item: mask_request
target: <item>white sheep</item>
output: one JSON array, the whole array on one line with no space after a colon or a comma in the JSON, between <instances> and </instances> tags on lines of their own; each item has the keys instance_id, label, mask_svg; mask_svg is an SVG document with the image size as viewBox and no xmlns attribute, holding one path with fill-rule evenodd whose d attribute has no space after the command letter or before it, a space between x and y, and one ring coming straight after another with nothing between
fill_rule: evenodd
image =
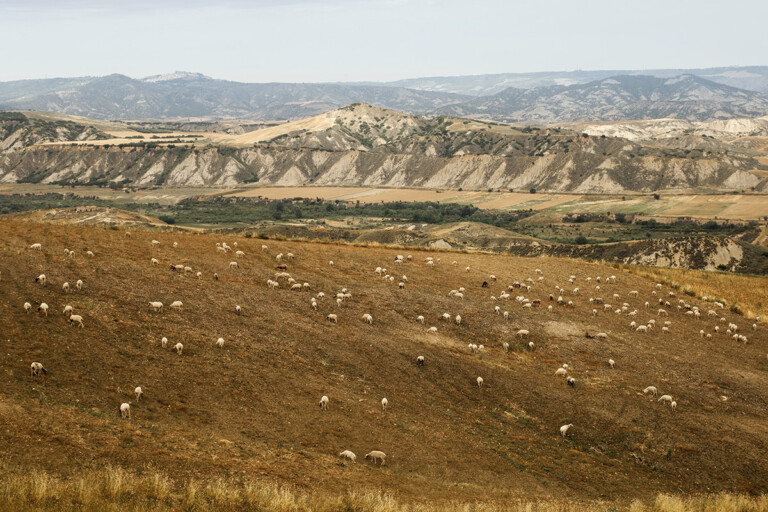
<instances>
[{"instance_id":1,"label":"white sheep","mask_svg":"<svg viewBox=\"0 0 768 512\"><path fill-rule=\"evenodd\" d=\"M337 315L333 314L328 314L326 318L327 321L334 323L338 323L338 320Z\"/></svg>"},{"instance_id":2,"label":"white sheep","mask_svg":"<svg viewBox=\"0 0 768 512\"><path fill-rule=\"evenodd\" d=\"M573 424L568 424L560 427L560 433L563 439L565 438L568 433L568 432L573 426Z\"/></svg>"},{"instance_id":3,"label":"white sheep","mask_svg":"<svg viewBox=\"0 0 768 512\"><path fill-rule=\"evenodd\" d=\"M353 462L356 462L356 456L352 451L348 450L343 450L339 455L339 457L348 459L349 460Z\"/></svg>"},{"instance_id":4,"label":"white sheep","mask_svg":"<svg viewBox=\"0 0 768 512\"><path fill-rule=\"evenodd\" d=\"M365 455L365 459L371 459L374 464L380 462L381 466L385 465L386 454L381 451L375 450Z\"/></svg>"},{"instance_id":5,"label":"white sheep","mask_svg":"<svg viewBox=\"0 0 768 512\"><path fill-rule=\"evenodd\" d=\"M163 303L158 301L152 301L154 302L149 302L149 308L156 312L160 312L161 311L163 307Z\"/></svg>"},{"instance_id":6,"label":"white sheep","mask_svg":"<svg viewBox=\"0 0 768 512\"><path fill-rule=\"evenodd\" d=\"M235 270L239 269L239 265L238 262L234 261L232 261L229 263L229 267L231 270Z\"/></svg>"},{"instance_id":7,"label":"white sheep","mask_svg":"<svg viewBox=\"0 0 768 512\"><path fill-rule=\"evenodd\" d=\"M216 343L216 344L219 348L223 348L224 344L224 338L220 337L219 337Z\"/></svg>"},{"instance_id":8,"label":"white sheep","mask_svg":"<svg viewBox=\"0 0 768 512\"><path fill-rule=\"evenodd\" d=\"M558 376L566 377L567 375L567 369L563 367L561 367L556 370L555 375Z\"/></svg>"},{"instance_id":9,"label":"white sheep","mask_svg":"<svg viewBox=\"0 0 768 512\"><path fill-rule=\"evenodd\" d=\"M362 315L362 318L364 322L370 325L372 325L373 321L373 319L371 315L366 313Z\"/></svg>"},{"instance_id":10,"label":"white sheep","mask_svg":"<svg viewBox=\"0 0 768 512\"><path fill-rule=\"evenodd\" d=\"M241 315L242 313L242 309L240 305L236 305L235 307L235 311L237 315Z\"/></svg>"},{"instance_id":11,"label":"white sheep","mask_svg":"<svg viewBox=\"0 0 768 512\"><path fill-rule=\"evenodd\" d=\"M319 404L322 410L327 410L329 401L329 398L325 395L321 397Z\"/></svg>"},{"instance_id":12,"label":"white sheep","mask_svg":"<svg viewBox=\"0 0 768 512\"><path fill-rule=\"evenodd\" d=\"M455 320L455 324L457 325L461 325L462 319L463 318L459 315L456 315Z\"/></svg>"},{"instance_id":13,"label":"white sheep","mask_svg":"<svg viewBox=\"0 0 768 512\"><path fill-rule=\"evenodd\" d=\"M78 279L76 283L75 287L78 291L82 291L83 285L84 284L82 280Z\"/></svg>"},{"instance_id":14,"label":"white sheep","mask_svg":"<svg viewBox=\"0 0 768 512\"><path fill-rule=\"evenodd\" d=\"M656 387L654 386L649 386L644 389L643 390L643 394L650 394L655 397L657 395L658 391Z\"/></svg>"},{"instance_id":15,"label":"white sheep","mask_svg":"<svg viewBox=\"0 0 768 512\"><path fill-rule=\"evenodd\" d=\"M237 250L235 254L238 258L246 255L245 254L242 250L241 250Z\"/></svg>"},{"instance_id":16,"label":"white sheep","mask_svg":"<svg viewBox=\"0 0 768 512\"><path fill-rule=\"evenodd\" d=\"M670 395L662 395L658 400L658 402L670 402L670 404L673 400L672 396Z\"/></svg>"},{"instance_id":17,"label":"white sheep","mask_svg":"<svg viewBox=\"0 0 768 512\"><path fill-rule=\"evenodd\" d=\"M483 378L478 376L476 380L478 387L482 387L484 382Z\"/></svg>"},{"instance_id":18,"label":"white sheep","mask_svg":"<svg viewBox=\"0 0 768 512\"><path fill-rule=\"evenodd\" d=\"M29 246L29 250L42 251L42 247L41 243L35 243Z\"/></svg>"},{"instance_id":19,"label":"white sheep","mask_svg":"<svg viewBox=\"0 0 768 512\"><path fill-rule=\"evenodd\" d=\"M437 327L432 326L432 327L429 328L427 332L432 334L436 334L438 330Z\"/></svg>"},{"instance_id":20,"label":"white sheep","mask_svg":"<svg viewBox=\"0 0 768 512\"><path fill-rule=\"evenodd\" d=\"M84 328L83 319L81 315L79 315L73 314L69 316L69 321L70 325L74 325L77 324L82 328Z\"/></svg>"},{"instance_id":21,"label":"white sheep","mask_svg":"<svg viewBox=\"0 0 768 512\"><path fill-rule=\"evenodd\" d=\"M32 307L31 303L27 302L25 302L23 307L25 311L27 314L31 312Z\"/></svg>"},{"instance_id":22,"label":"white sheep","mask_svg":"<svg viewBox=\"0 0 768 512\"><path fill-rule=\"evenodd\" d=\"M178 342L174 347L174 349L177 353L178 355L182 355L183 348L183 344L180 342Z\"/></svg>"},{"instance_id":23,"label":"white sheep","mask_svg":"<svg viewBox=\"0 0 768 512\"><path fill-rule=\"evenodd\" d=\"M151 260L151 264L154 265L159 265L159 260L155 258L152 258Z\"/></svg>"},{"instance_id":24,"label":"white sheep","mask_svg":"<svg viewBox=\"0 0 768 512\"><path fill-rule=\"evenodd\" d=\"M533 351L535 347L534 341L533 343L532 341L528 343L528 347L530 351Z\"/></svg>"},{"instance_id":25,"label":"white sheep","mask_svg":"<svg viewBox=\"0 0 768 512\"><path fill-rule=\"evenodd\" d=\"M504 352L508 352L510 346L508 342L503 342L502 346L504 351Z\"/></svg>"},{"instance_id":26,"label":"white sheep","mask_svg":"<svg viewBox=\"0 0 768 512\"><path fill-rule=\"evenodd\" d=\"M529 335L529 331L525 329L521 329L517 331L516 336L523 338L528 336Z\"/></svg>"},{"instance_id":27,"label":"white sheep","mask_svg":"<svg viewBox=\"0 0 768 512\"><path fill-rule=\"evenodd\" d=\"M141 386L137 386L134 391L136 399L138 402L143 396L143 391Z\"/></svg>"},{"instance_id":28,"label":"white sheep","mask_svg":"<svg viewBox=\"0 0 768 512\"><path fill-rule=\"evenodd\" d=\"M334 263L332 259L330 262L329 260L329 266L333 267L334 265Z\"/></svg>"},{"instance_id":29,"label":"white sheep","mask_svg":"<svg viewBox=\"0 0 768 512\"><path fill-rule=\"evenodd\" d=\"M614 369L615 365L615 361L613 359L609 359L608 362L609 366L610 364L611 369Z\"/></svg>"},{"instance_id":30,"label":"white sheep","mask_svg":"<svg viewBox=\"0 0 768 512\"><path fill-rule=\"evenodd\" d=\"M128 403L122 403L120 407L120 410L122 418L126 418L130 419L131 417L130 408L130 404Z\"/></svg>"},{"instance_id":31,"label":"white sheep","mask_svg":"<svg viewBox=\"0 0 768 512\"><path fill-rule=\"evenodd\" d=\"M673 411L675 410L677 406L677 402L676 401L672 401L670 404L671 408Z\"/></svg>"},{"instance_id":32,"label":"white sheep","mask_svg":"<svg viewBox=\"0 0 768 512\"><path fill-rule=\"evenodd\" d=\"M47 317L48 315L48 310L49 308L47 304L45 303L41 303L38 307L38 311L42 313Z\"/></svg>"},{"instance_id":33,"label":"white sheep","mask_svg":"<svg viewBox=\"0 0 768 512\"><path fill-rule=\"evenodd\" d=\"M166 348L168 341L167 337L163 337L161 340L161 346L164 348Z\"/></svg>"},{"instance_id":34,"label":"white sheep","mask_svg":"<svg viewBox=\"0 0 768 512\"><path fill-rule=\"evenodd\" d=\"M46 286L47 284L47 279L45 274L40 274L36 279L35 277L35 282L39 282L42 286Z\"/></svg>"},{"instance_id":35,"label":"white sheep","mask_svg":"<svg viewBox=\"0 0 768 512\"><path fill-rule=\"evenodd\" d=\"M424 316L420 315L416 319L418 323L424 324L425 319Z\"/></svg>"},{"instance_id":36,"label":"white sheep","mask_svg":"<svg viewBox=\"0 0 768 512\"><path fill-rule=\"evenodd\" d=\"M424 356L418 356L417 359L417 366L424 366L425 360Z\"/></svg>"},{"instance_id":37,"label":"white sheep","mask_svg":"<svg viewBox=\"0 0 768 512\"><path fill-rule=\"evenodd\" d=\"M87 257L91 257L91 258L95 256L93 252L89 250L85 252Z\"/></svg>"},{"instance_id":38,"label":"white sheep","mask_svg":"<svg viewBox=\"0 0 768 512\"><path fill-rule=\"evenodd\" d=\"M382 398L381 403L382 409L385 410L388 406L388 400L385 396L385 398Z\"/></svg>"},{"instance_id":39,"label":"white sheep","mask_svg":"<svg viewBox=\"0 0 768 512\"><path fill-rule=\"evenodd\" d=\"M32 362L31 365L31 376L36 377L42 374L44 375L47 374L47 371L40 362Z\"/></svg>"},{"instance_id":40,"label":"white sheep","mask_svg":"<svg viewBox=\"0 0 768 512\"><path fill-rule=\"evenodd\" d=\"M182 311L183 309L183 305L182 301L177 301L179 300L172 302L169 307L172 309L179 311Z\"/></svg>"}]
</instances>

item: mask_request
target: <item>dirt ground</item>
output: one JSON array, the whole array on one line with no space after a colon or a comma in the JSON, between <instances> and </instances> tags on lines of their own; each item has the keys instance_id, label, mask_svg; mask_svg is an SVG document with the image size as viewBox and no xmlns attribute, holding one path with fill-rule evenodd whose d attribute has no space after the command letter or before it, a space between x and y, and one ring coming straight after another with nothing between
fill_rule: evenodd
<instances>
[{"instance_id":1,"label":"dirt ground","mask_svg":"<svg viewBox=\"0 0 768 512\"><path fill-rule=\"evenodd\" d=\"M763 492L768 491L768 337L764 323L755 332L744 318L693 297L669 297L671 289L605 265L551 258L526 259L503 256L265 240L221 235L133 231L0 220L0 356L4 376L0 394L0 448L5 469L20 472L40 468L65 476L111 464L140 472L156 467L175 478L262 477L328 493L360 488L384 489L407 501L480 500L514 498L625 499L653 497L657 492L694 493L722 491ZM276 291L267 287L266 279L275 279L277 253L296 255L283 260L298 283L310 283L311 291L290 291L284 278ZM676 410L641 391L650 384L677 400ZM510 300L493 301L511 284L531 278L531 292L513 287ZM69 304L83 317L84 328L70 326L61 311ZM387 465L378 468L363 458L374 448L387 453ZM729 321L737 324L749 343L737 343L725 334ZM655 319L657 327L646 334L631 331L628 324ZM577 384L572 388L553 373L565 363ZM699 320L677 307L681 298L703 311ZM30 377L30 362L40 361L48 371L46 377ZM572 307L549 301L559 284ZM223 241L246 254L239 258L215 249ZM337 454L346 448L358 454L357 463L344 463ZM542 300L542 308L523 308L517 296ZM118 410L122 402L131 402L132 419L121 419ZM390 283L373 272L380 265L396 278ZM193 273L171 272L169 264L191 265ZM353 296L337 304L333 296L345 287ZM444 312L462 317L461 325L439 319ZM309 299L321 291L327 295L313 311ZM163 301L163 312L148 311L148 301ZM413 255L412 261L394 265L396 254ZM590 297L602 297L612 310L590 303ZM563 424L574 424L565 440L558 430ZM331 400L327 412L317 405L324 394ZM449 290L465 288L464 299L449 296ZM36 311L42 301L50 306L47 318ZM183 312L167 308L175 300L183 301ZM485 345L483 352L469 352L469 343ZM47 276L47 287L33 281L41 272ZM145 391L141 402L132 395L137 385ZM659 297L672 303L660 315ZM364 312L373 315L373 326L360 320ZM338 325L325 321L328 313L338 314ZM180 356L170 348L180 341L184 347ZM661 332L663 321L671 321L668 335ZM515 336L519 328L531 331L527 337ZM28 315L22 307L26 300L34 307ZM85 283L82 291L73 290L79 278ZM73 288L68 294L61 289L66 280ZM712 308L725 323L707 315ZM41 253L27 248L42 242ZM434 268L423 260L435 257Z\"/></svg>"}]
</instances>

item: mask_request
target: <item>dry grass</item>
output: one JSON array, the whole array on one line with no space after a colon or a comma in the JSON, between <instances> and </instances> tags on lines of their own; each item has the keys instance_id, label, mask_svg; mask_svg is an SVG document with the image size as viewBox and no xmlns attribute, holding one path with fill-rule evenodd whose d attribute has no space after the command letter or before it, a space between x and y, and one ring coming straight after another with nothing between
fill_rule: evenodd
<instances>
[{"instance_id":1,"label":"dry grass","mask_svg":"<svg viewBox=\"0 0 768 512\"><path fill-rule=\"evenodd\" d=\"M706 297L710 300L723 302L730 310L740 312L749 319L754 319L757 315L768 319L768 288L765 277L742 276L726 273L721 273L693 270L662 268L655 268L632 266L621 266L626 270L637 275L665 284L686 294L701 298Z\"/></svg>"},{"instance_id":2,"label":"dry grass","mask_svg":"<svg viewBox=\"0 0 768 512\"><path fill-rule=\"evenodd\" d=\"M351 511L372 512L491 512L505 511L536 512L586 512L612 510L628 510L632 512L759 512L768 511L768 496L752 496L726 493L686 497L663 494L648 502L636 500L628 504L618 502L557 500L489 502L408 503L380 490L353 490L338 496L327 493L309 492L263 480L241 481L218 479L202 482L197 480L173 481L158 471L149 471L140 475L109 466L102 470L90 472L76 478L65 480L40 471L2 476L0 491L0 511L32 510L49 511L141 511L208 510L218 511L251 510L270 512L314 511L319 512Z\"/></svg>"}]
</instances>

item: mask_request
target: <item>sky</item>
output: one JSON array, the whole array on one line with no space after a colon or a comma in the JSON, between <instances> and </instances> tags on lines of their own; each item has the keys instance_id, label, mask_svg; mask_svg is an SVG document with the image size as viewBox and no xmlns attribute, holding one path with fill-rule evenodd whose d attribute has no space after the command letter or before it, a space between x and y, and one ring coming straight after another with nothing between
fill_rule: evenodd
<instances>
[{"instance_id":1,"label":"sky","mask_svg":"<svg viewBox=\"0 0 768 512\"><path fill-rule=\"evenodd\" d=\"M0 0L0 39L3 43L0 61L0 81L49 77L98 76L119 73L136 78L182 70L202 73L217 78L247 82L387 81L415 77L546 71L682 68L768 64L768 39L764 24L768 16L768 0L755 0L461 0Z\"/></svg>"}]
</instances>

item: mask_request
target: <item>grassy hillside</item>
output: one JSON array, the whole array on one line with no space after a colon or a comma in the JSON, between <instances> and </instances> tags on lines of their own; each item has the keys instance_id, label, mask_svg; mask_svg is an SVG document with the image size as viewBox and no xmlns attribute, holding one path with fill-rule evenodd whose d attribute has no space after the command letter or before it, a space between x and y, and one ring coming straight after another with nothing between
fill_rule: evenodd
<instances>
[{"instance_id":1,"label":"grassy hillside","mask_svg":"<svg viewBox=\"0 0 768 512\"><path fill-rule=\"evenodd\" d=\"M78 480L110 466L147 479L155 472L169 479L175 494L191 480L227 486L263 479L291 484L300 491L339 497L351 491L382 489L403 503L514 502L518 500L654 500L657 493L766 492L768 467L764 454L768 444L768 340L764 324L752 333L749 321L727 309L717 311L749 337L748 344L737 343L722 334L700 339L699 329L712 333L715 322L705 314L714 305L681 294L705 313L699 321L677 309L675 297L666 317L642 306L654 291L664 298L674 289L611 267L555 258L528 259L499 256L280 241L209 234L134 232L83 226L60 226L2 220L0 240L2 363L6 373L0 399L4 435L0 441L5 478L44 469L55 478ZM311 283L312 292L267 289L266 280L275 277L276 253L296 255L286 265L297 281ZM585 278L617 274L616 284L603 283L599 294L616 308L626 301L636 317L608 312L592 317L588 298L598 294ZM544 302L544 308L523 309L516 300L492 302L510 283L531 277L535 281L530 292L512 291ZM581 295L565 294L575 305L545 309L556 285L581 288ZM631 332L629 322L671 321L670 334ZM676 398L677 410L641 394L651 384ZM222 240L245 252L238 271L227 268L235 256L215 250ZM70 327L61 311L69 303L83 316L85 328ZM362 457L375 448L388 453L387 465L376 468ZM23 302L50 304L49 317L24 313ZM565 362L577 385L572 389L553 372ZM202 279L169 271L169 263L189 265ZM42 361L49 373L43 378L30 377L30 362ZM372 272L377 265L389 268L397 278L392 285ZM64 294L61 284L83 279L84 291ZM345 463L336 455L347 448L359 455L357 463ZM353 296L339 305L329 297L346 287ZM160 300L167 306L161 314L147 311L147 302ZM132 402L132 419L119 418L120 403ZM461 325L438 320L444 312L463 316ZM309 298L322 290L327 296L314 312ZM393 266L395 254L413 254L413 261ZM465 299L448 297L449 290L466 287ZM183 313L166 309L173 300L184 301ZM560 438L560 425L575 425L567 439ZM331 398L328 412L317 406L322 395ZM468 342L486 346L478 355L468 351ZM508 321L493 312L494 304L510 313ZM431 269L423 262L427 255L442 260ZM41 272L49 278L46 288L33 281ZM140 403L132 395L136 385L145 389ZM179 341L185 346L181 356L169 348ZM33 242L43 243L43 252L25 249ZM365 312L375 318L372 327L360 320ZM531 332L524 340L513 334L523 327ZM401 291L396 283L404 273L409 281ZM338 315L338 325L324 320L330 312ZM424 368L414 364L418 354L427 358ZM535 268L542 268L544 281L536 281ZM77 251L74 258L64 256L65 247ZM384 396L390 401L387 411L379 403ZM605 331L607 339L587 337Z\"/></svg>"}]
</instances>

